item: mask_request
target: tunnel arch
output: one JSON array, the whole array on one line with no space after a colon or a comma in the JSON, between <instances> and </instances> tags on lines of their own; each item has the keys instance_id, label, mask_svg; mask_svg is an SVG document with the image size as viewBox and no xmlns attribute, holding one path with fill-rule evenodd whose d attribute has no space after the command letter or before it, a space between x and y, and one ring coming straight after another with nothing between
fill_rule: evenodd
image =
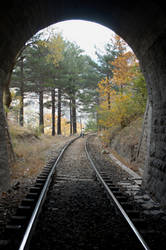
<instances>
[{"instance_id":1,"label":"tunnel arch","mask_svg":"<svg viewBox=\"0 0 166 250\"><path fill-rule=\"evenodd\" d=\"M83 1L79 1L73 0L72 2L63 0L58 2L51 0L32 1L28 0L23 2L18 0L12 0L13 4L8 4L1 8L1 22L0 29L4 39L0 43L0 54L8 48L8 53L9 61L19 50L28 39L39 30L57 22L73 19L80 19L95 22L105 26L113 30L126 41L136 54L140 61L144 53L153 43L166 27L165 18L164 5L155 4L152 0L151 4L142 2L136 3L132 1L128 1L124 3L113 1L108 2L104 1L102 4L96 0L94 3ZM4 68L8 63L4 54ZM155 22L155 20L159 20L159 22Z\"/></svg>"},{"instance_id":2,"label":"tunnel arch","mask_svg":"<svg viewBox=\"0 0 166 250\"><path fill-rule=\"evenodd\" d=\"M0 24L0 32L1 34L0 45L0 114L1 118L0 123L0 136L1 140L0 147L0 185L3 189L7 188L9 182L8 153L8 148L5 130L7 125L3 108L2 94L8 83L8 79L13 66L14 61L17 54L27 40L38 31L54 23L71 19L80 19L99 23L113 30L125 40L133 50L138 58L148 86L149 102L150 103L149 122L148 154L146 164L146 169L144 177L144 186L151 193L164 205L166 205L166 197L165 193L166 189L166 101L165 97L166 93L166 34L166 17L165 13L166 9L164 2L159 0L147 1L117 1L113 0L107 1L75 1L77 0L68 1L62 0L57 2L52 0L40 0L35 1L29 0L24 1L18 0L8 1L1 7L0 14L1 19Z\"/></svg>"}]
</instances>

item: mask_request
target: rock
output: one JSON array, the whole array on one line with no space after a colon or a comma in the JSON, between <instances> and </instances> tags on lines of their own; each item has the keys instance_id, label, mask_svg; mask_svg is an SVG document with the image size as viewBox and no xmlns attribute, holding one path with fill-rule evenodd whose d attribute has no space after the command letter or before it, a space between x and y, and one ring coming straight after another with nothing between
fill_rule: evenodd
<instances>
[{"instance_id":1,"label":"rock","mask_svg":"<svg viewBox=\"0 0 166 250\"><path fill-rule=\"evenodd\" d=\"M151 202L147 202L147 203L142 204L142 206L144 209L148 209L149 210L153 209L153 204Z\"/></svg>"},{"instance_id":2,"label":"rock","mask_svg":"<svg viewBox=\"0 0 166 250\"><path fill-rule=\"evenodd\" d=\"M163 216L162 218L165 222L166 220L166 216Z\"/></svg>"},{"instance_id":3,"label":"rock","mask_svg":"<svg viewBox=\"0 0 166 250\"><path fill-rule=\"evenodd\" d=\"M109 154L109 152L105 149L104 149L100 152L103 154Z\"/></svg>"},{"instance_id":4,"label":"rock","mask_svg":"<svg viewBox=\"0 0 166 250\"><path fill-rule=\"evenodd\" d=\"M150 198L146 193L145 196L144 194L142 198L145 200L143 201L146 201L150 200Z\"/></svg>"},{"instance_id":5,"label":"rock","mask_svg":"<svg viewBox=\"0 0 166 250\"><path fill-rule=\"evenodd\" d=\"M20 182L19 181L15 183L17 184L14 184L13 189L16 190L20 188Z\"/></svg>"}]
</instances>

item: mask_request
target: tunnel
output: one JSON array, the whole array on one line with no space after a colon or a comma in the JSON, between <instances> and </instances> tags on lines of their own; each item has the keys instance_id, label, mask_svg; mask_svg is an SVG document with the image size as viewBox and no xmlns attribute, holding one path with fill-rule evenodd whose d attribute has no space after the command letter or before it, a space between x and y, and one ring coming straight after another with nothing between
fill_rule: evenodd
<instances>
[{"instance_id":1,"label":"tunnel","mask_svg":"<svg viewBox=\"0 0 166 250\"><path fill-rule=\"evenodd\" d=\"M166 7L164 1L117 1L113 0L107 1L78 1L74 0L70 1L36 0L37 1L27 0L24 1L18 0L7 1L1 7L0 14L1 18L0 25L0 31L1 35L0 44L0 187L2 191L8 189L10 180L9 151L8 132L4 108L3 107L3 93L5 89L9 87L10 79L10 75L17 55L27 40L31 37L38 31L54 23L72 19L80 19L99 23L111 29L123 38L133 50L139 60L141 68L147 82L149 103L149 111L148 146L147 144L148 151L143 180L143 187L164 206L166 205L166 197L165 193L166 189L166 102L165 98L166 90L166 59L166 14L165 16Z\"/></svg>"}]
</instances>

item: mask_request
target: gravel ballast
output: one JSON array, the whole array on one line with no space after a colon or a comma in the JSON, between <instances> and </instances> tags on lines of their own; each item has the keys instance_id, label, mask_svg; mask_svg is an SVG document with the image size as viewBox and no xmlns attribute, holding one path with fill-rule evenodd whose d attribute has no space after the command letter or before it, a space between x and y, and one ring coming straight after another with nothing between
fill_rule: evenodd
<instances>
[{"instance_id":1,"label":"gravel ballast","mask_svg":"<svg viewBox=\"0 0 166 250\"><path fill-rule=\"evenodd\" d=\"M142 247L138 246L136 238L134 237L129 228L126 228L126 223L107 197L96 180L92 169L89 164L84 148L86 137L76 140L65 153L62 160L57 167L55 177L51 186L48 197L45 204L29 250L47 250L62 249L87 250L94 249L98 250L113 249L142 249ZM112 161L110 161L109 155L102 152L102 145L97 137L92 137L89 142L92 147L91 153L97 162L98 168L112 174L114 180L118 185L121 181L126 182L132 177L120 168ZM2 215L1 224L3 229L8 219L10 214L14 214L17 205L28 191L31 180L27 180L23 182L19 186L15 185L5 197L0 201L0 214ZM146 216L147 225L154 233L148 236L148 240L155 249L162 249L165 237L165 217L161 213L156 215ZM53 162L56 158L63 144L58 147L48 150L47 162ZM134 197L141 199L147 197L146 193L142 190ZM131 194L131 199L137 208L140 204L136 203ZM157 247L160 240L160 248ZM148 213L149 208L145 209ZM34 184L35 179L32 181Z\"/></svg>"},{"instance_id":2,"label":"gravel ballast","mask_svg":"<svg viewBox=\"0 0 166 250\"><path fill-rule=\"evenodd\" d=\"M128 227L126 229L126 223L118 213L117 214L114 207L110 202L99 184L94 178L94 174L88 162L84 148L85 144L85 139L81 138L73 143L69 149L65 153L63 159L57 168L56 177L48 196L44 210L40 217L40 219L30 247L31 250L36 249L44 250L63 249L86 250L99 249L103 250L108 249L142 249L137 244L135 238Z\"/></svg>"}]
</instances>

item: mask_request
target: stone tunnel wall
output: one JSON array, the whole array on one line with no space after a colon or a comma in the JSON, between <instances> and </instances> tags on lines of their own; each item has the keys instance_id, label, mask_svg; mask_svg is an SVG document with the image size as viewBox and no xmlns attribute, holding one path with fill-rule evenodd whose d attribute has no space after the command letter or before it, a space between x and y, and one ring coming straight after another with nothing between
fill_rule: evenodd
<instances>
[{"instance_id":1,"label":"stone tunnel wall","mask_svg":"<svg viewBox=\"0 0 166 250\"><path fill-rule=\"evenodd\" d=\"M145 188L150 192L151 196L155 197L165 208L166 204L166 149L164 145L166 141L166 121L163 116L159 115L161 111L159 107L156 111L153 107L153 117L155 111L156 115L155 113L155 120L154 117L151 121L151 126L152 128L151 133L149 137L149 143L150 147L149 152L149 157L146 162L145 174L144 179ZM163 145L162 150L158 150L158 145L159 145L161 144Z\"/></svg>"},{"instance_id":2,"label":"stone tunnel wall","mask_svg":"<svg viewBox=\"0 0 166 250\"><path fill-rule=\"evenodd\" d=\"M13 63L18 52L29 38L39 30L55 22L73 19L91 20L103 24L112 29L123 38L131 46L138 58L142 66L142 70L146 79L147 84L149 87L149 94L153 103L152 122L148 123L148 136L142 140L142 146L139 157L141 157L144 150L143 147L144 141L148 141L147 151L149 156L146 160L145 176L144 179L145 186L152 194L156 194L156 198L166 203L166 153L166 103L165 99L166 95L166 30L166 9L164 1L115 1L93 2L93 4L89 1L68 1L38 0L34 1L30 0L25 1L17 0L10 1L6 1L0 9L1 16L0 29L2 39L0 41L0 112L1 116L0 127L0 171L1 179L0 186L6 186L6 180L8 179L9 169L7 165L8 159L7 151L4 155L4 148L6 152L7 142L4 135L4 131L6 126L2 101L2 94L3 88L7 81L8 75L12 68Z\"/></svg>"}]
</instances>

